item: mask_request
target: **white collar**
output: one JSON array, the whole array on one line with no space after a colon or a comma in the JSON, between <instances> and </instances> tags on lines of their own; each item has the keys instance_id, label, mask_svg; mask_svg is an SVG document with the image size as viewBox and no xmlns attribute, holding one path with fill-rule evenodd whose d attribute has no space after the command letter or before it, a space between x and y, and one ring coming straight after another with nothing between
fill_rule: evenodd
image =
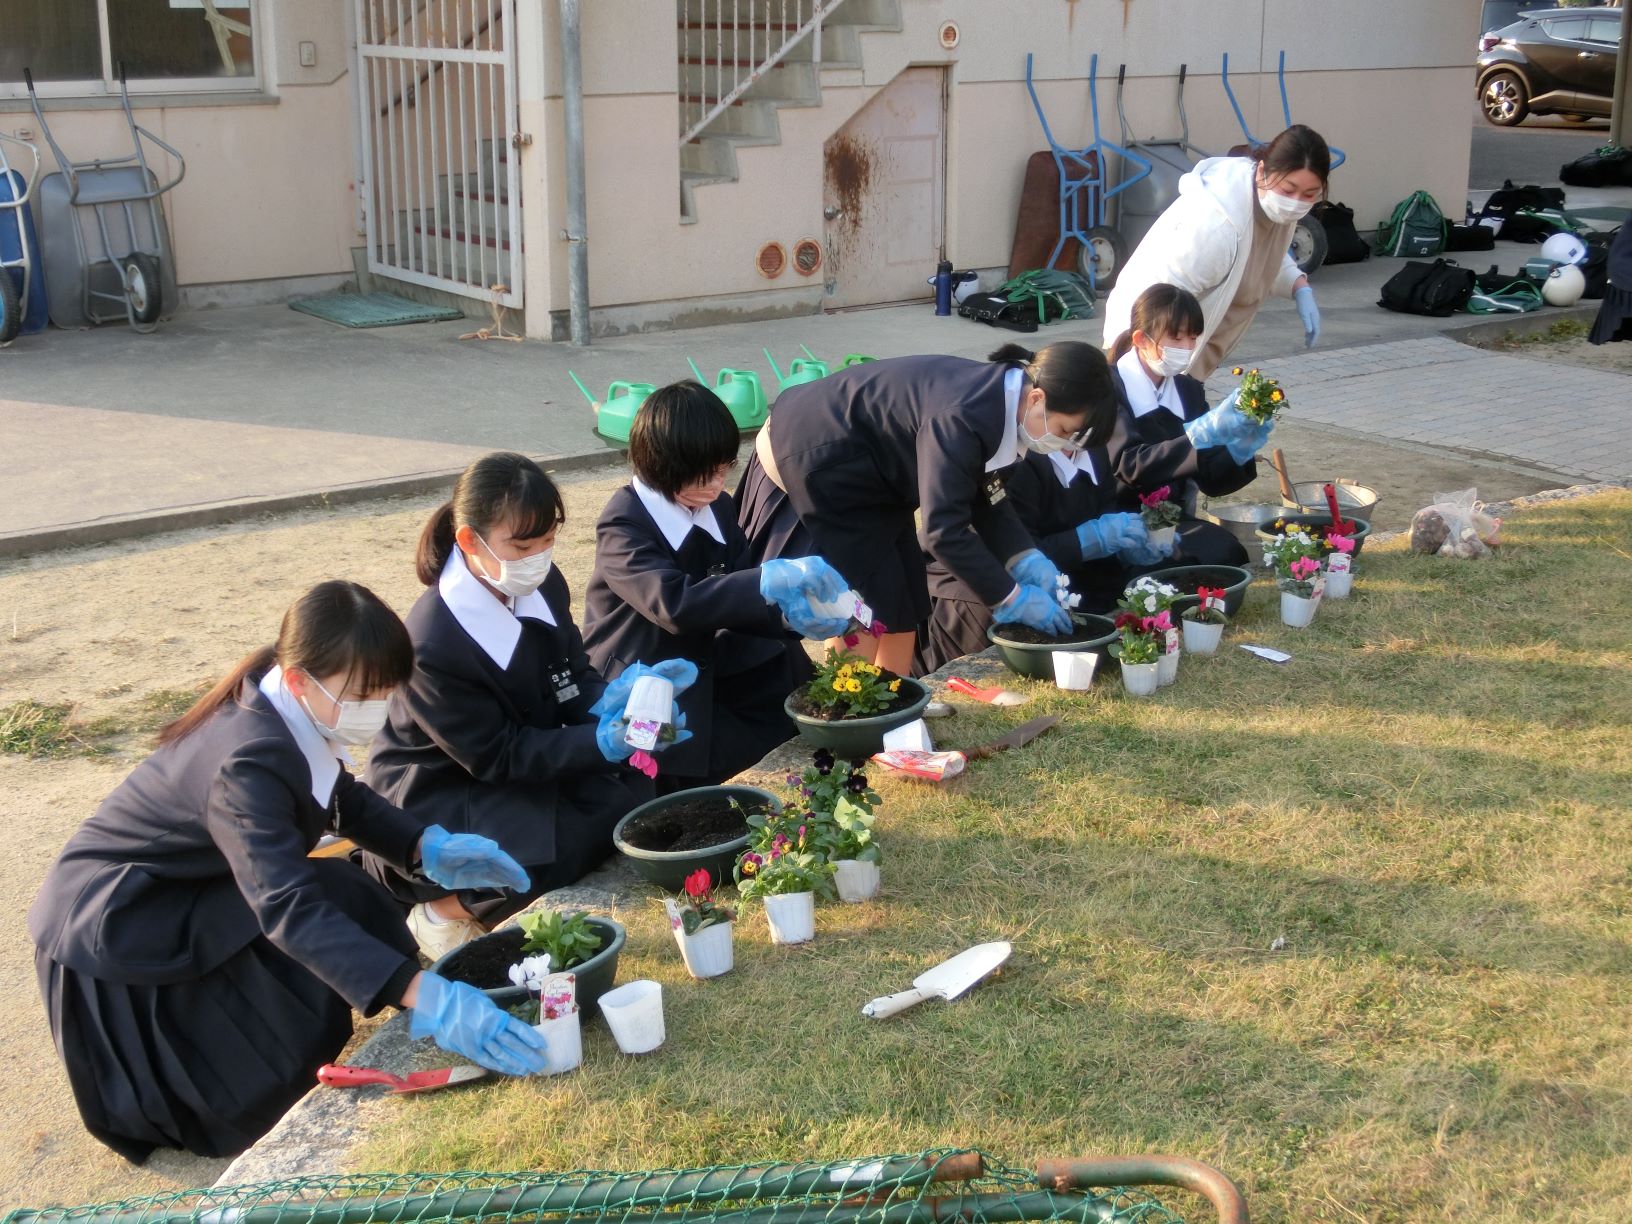
<instances>
[{"instance_id":1,"label":"white collar","mask_svg":"<svg viewBox=\"0 0 1632 1224\"><path fill-rule=\"evenodd\" d=\"M354 762L343 746L329 740L318 731L311 717L300 702L287 688L281 666L275 663L259 682L259 688L286 724L308 764L311 775L311 792L314 799L322 808L327 809L339 775L341 762L351 766Z\"/></svg>"},{"instance_id":2,"label":"white collar","mask_svg":"<svg viewBox=\"0 0 1632 1224\"><path fill-rule=\"evenodd\" d=\"M1134 350L1130 349L1116 364L1126 390L1130 407L1136 418L1142 417L1160 408L1165 408L1180 420L1184 421L1184 411L1176 380L1170 377L1163 380L1159 388L1153 383Z\"/></svg>"},{"instance_id":3,"label":"white collar","mask_svg":"<svg viewBox=\"0 0 1632 1224\"><path fill-rule=\"evenodd\" d=\"M1024 371L1016 366L1005 375L1004 384L1005 408L1003 432L996 450L987 460L984 471L989 473L1013 464L1019 457L1017 438L1019 402L1025 379Z\"/></svg>"},{"instance_id":4,"label":"white collar","mask_svg":"<svg viewBox=\"0 0 1632 1224\"><path fill-rule=\"evenodd\" d=\"M725 543L722 531L718 524L712 504L696 510L689 510L653 489L636 477L631 479L631 486L672 549L678 550L693 528L700 528L720 544Z\"/></svg>"},{"instance_id":5,"label":"white collar","mask_svg":"<svg viewBox=\"0 0 1632 1224\"><path fill-rule=\"evenodd\" d=\"M1085 473L1093 484L1098 485L1098 478L1090 453L1086 450L1077 450L1069 453L1061 451L1050 452L1047 456L1062 486L1068 488L1079 473Z\"/></svg>"},{"instance_id":6,"label":"white collar","mask_svg":"<svg viewBox=\"0 0 1632 1224\"><path fill-rule=\"evenodd\" d=\"M555 626L557 621L547 602L537 590L505 604L494 598L494 591L471 572L457 544L448 557L438 583L439 594L457 622L476 643L500 668L508 668L521 634L518 617L528 617Z\"/></svg>"}]
</instances>

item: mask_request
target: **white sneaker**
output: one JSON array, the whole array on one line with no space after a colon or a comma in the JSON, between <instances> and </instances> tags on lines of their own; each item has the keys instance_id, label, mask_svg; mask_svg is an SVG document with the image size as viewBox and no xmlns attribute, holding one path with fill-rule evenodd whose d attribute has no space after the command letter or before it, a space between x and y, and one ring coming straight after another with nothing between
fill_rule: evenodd
<instances>
[{"instance_id":1,"label":"white sneaker","mask_svg":"<svg viewBox=\"0 0 1632 1224\"><path fill-rule=\"evenodd\" d=\"M420 952L433 963L461 946L486 933L482 925L473 919L450 919L438 920L431 915L427 903L415 904L409 914L407 924L418 945Z\"/></svg>"}]
</instances>

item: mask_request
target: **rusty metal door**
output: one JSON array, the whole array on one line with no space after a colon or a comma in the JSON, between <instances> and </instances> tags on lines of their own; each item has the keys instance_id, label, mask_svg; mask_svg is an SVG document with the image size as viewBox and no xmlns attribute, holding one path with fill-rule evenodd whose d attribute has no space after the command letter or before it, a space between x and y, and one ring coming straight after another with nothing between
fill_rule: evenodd
<instances>
[{"instance_id":1,"label":"rusty metal door","mask_svg":"<svg viewBox=\"0 0 1632 1224\"><path fill-rule=\"evenodd\" d=\"M826 305L830 309L921 299L933 295L929 283L944 247L946 159L946 81L944 68L916 67L904 70L831 137L824 146L824 208L827 254Z\"/></svg>"}]
</instances>

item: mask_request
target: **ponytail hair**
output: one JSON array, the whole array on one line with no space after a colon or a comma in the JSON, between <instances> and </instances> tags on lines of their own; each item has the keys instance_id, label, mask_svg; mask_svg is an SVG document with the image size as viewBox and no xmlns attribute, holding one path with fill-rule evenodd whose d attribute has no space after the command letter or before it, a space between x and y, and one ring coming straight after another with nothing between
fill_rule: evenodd
<instances>
[{"instance_id":1,"label":"ponytail hair","mask_svg":"<svg viewBox=\"0 0 1632 1224\"><path fill-rule=\"evenodd\" d=\"M159 732L161 746L181 740L207 722L220 708L235 697L245 681L259 682L276 662L286 669L297 667L313 676L343 674L367 693L381 692L405 684L413 669L413 647L402 621L379 597L365 587L349 581L333 580L317 584L290 607L283 617L277 642L250 653L186 712Z\"/></svg>"},{"instance_id":2,"label":"ponytail hair","mask_svg":"<svg viewBox=\"0 0 1632 1224\"><path fill-rule=\"evenodd\" d=\"M555 483L533 460L514 452L494 452L475 461L459 477L450 500L435 511L422 530L416 550L416 573L423 586L434 586L456 546L455 530L467 525L484 537L495 526L507 526L516 539L540 538L565 521L565 504Z\"/></svg>"},{"instance_id":3,"label":"ponytail hair","mask_svg":"<svg viewBox=\"0 0 1632 1224\"><path fill-rule=\"evenodd\" d=\"M1106 356L1097 347L1081 341L1055 341L1034 353L1015 343L1005 344L989 356L989 360L1018 365L1032 384L1044 392L1046 411L1055 415L1082 418L1085 423L1071 433L1088 432L1082 443L1087 448L1108 442L1114 428L1118 399Z\"/></svg>"},{"instance_id":4,"label":"ponytail hair","mask_svg":"<svg viewBox=\"0 0 1632 1224\"><path fill-rule=\"evenodd\" d=\"M1300 170L1311 172L1320 180L1323 191L1327 189L1331 166L1329 146L1322 136L1306 125L1294 124L1278 134L1267 143L1253 150L1251 156L1261 167L1265 180L1272 182Z\"/></svg>"},{"instance_id":5,"label":"ponytail hair","mask_svg":"<svg viewBox=\"0 0 1632 1224\"><path fill-rule=\"evenodd\" d=\"M1130 313L1130 326L1116 340L1109 350L1109 361L1119 361L1132 347L1133 331L1142 331L1154 338L1184 334L1200 336L1205 328L1205 319L1199 300L1190 291L1168 283L1156 283L1145 289L1133 303Z\"/></svg>"}]
</instances>

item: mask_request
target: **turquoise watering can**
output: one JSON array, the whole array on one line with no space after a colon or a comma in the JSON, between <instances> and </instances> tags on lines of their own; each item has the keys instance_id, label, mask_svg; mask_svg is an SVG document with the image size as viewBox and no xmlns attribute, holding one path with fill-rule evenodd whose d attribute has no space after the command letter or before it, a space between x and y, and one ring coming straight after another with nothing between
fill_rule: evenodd
<instances>
[{"instance_id":1,"label":"turquoise watering can","mask_svg":"<svg viewBox=\"0 0 1632 1224\"><path fill-rule=\"evenodd\" d=\"M656 389L655 384L621 380L610 382L605 400L598 402L576 375L569 370L569 375L590 403L595 415L594 432L608 440L621 443L627 443L634 418L647 399Z\"/></svg>"},{"instance_id":2,"label":"turquoise watering can","mask_svg":"<svg viewBox=\"0 0 1632 1224\"><path fill-rule=\"evenodd\" d=\"M712 389L722 401L741 430L755 429L764 423L768 414L768 402L757 372L730 368L721 368ZM688 356L688 362L699 382L708 385L701 371Z\"/></svg>"}]
</instances>

